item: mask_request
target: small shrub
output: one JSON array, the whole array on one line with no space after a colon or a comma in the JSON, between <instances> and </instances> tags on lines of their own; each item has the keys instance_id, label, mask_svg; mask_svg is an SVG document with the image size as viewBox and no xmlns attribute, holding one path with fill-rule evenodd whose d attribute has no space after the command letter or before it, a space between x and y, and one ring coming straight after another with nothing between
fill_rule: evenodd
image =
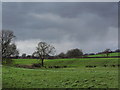
<instances>
[{"instance_id":1,"label":"small shrub","mask_svg":"<svg viewBox=\"0 0 120 90\"><path fill-rule=\"evenodd\" d=\"M112 67L115 67L115 65L112 65Z\"/></svg>"},{"instance_id":2,"label":"small shrub","mask_svg":"<svg viewBox=\"0 0 120 90\"><path fill-rule=\"evenodd\" d=\"M48 68L66 68L68 66L48 66Z\"/></svg>"},{"instance_id":3,"label":"small shrub","mask_svg":"<svg viewBox=\"0 0 120 90\"><path fill-rule=\"evenodd\" d=\"M60 68L60 66L52 66L55 68Z\"/></svg>"},{"instance_id":4,"label":"small shrub","mask_svg":"<svg viewBox=\"0 0 120 90\"><path fill-rule=\"evenodd\" d=\"M67 68L67 66L63 66L63 68Z\"/></svg>"},{"instance_id":5,"label":"small shrub","mask_svg":"<svg viewBox=\"0 0 120 90\"><path fill-rule=\"evenodd\" d=\"M47 67L50 68L52 68L52 66Z\"/></svg>"},{"instance_id":6,"label":"small shrub","mask_svg":"<svg viewBox=\"0 0 120 90\"><path fill-rule=\"evenodd\" d=\"M107 65L104 65L104 67L107 67Z\"/></svg>"},{"instance_id":7,"label":"small shrub","mask_svg":"<svg viewBox=\"0 0 120 90\"><path fill-rule=\"evenodd\" d=\"M116 65L119 67L120 67L120 64Z\"/></svg>"}]
</instances>

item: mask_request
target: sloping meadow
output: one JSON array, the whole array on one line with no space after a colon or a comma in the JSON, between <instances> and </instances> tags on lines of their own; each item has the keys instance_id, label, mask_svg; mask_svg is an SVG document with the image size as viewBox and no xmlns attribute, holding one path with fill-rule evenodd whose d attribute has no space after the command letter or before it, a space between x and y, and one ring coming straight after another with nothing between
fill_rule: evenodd
<instances>
[{"instance_id":1,"label":"sloping meadow","mask_svg":"<svg viewBox=\"0 0 120 90\"><path fill-rule=\"evenodd\" d=\"M12 67L8 66L3 66L3 70L2 68L3 74L2 72L3 78L3 88L118 88L118 58L81 58L77 59L73 58L74 59L53 59L45 60L44 62L45 66L67 66L67 68L42 68L32 69L24 68L20 68L13 66ZM31 64L36 63L40 62L40 60L32 59L14 59L14 64L29 65L33 65ZM88 67L90 66L97 66L95 67ZM108 66L103 66L106 65ZM116 66L113 66L114 65Z\"/></svg>"}]
</instances>

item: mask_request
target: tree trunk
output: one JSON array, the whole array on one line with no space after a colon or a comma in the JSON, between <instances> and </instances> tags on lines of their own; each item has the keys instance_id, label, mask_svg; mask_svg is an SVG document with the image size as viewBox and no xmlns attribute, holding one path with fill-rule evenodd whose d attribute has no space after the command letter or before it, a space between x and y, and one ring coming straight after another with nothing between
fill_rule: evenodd
<instances>
[{"instance_id":1,"label":"tree trunk","mask_svg":"<svg viewBox=\"0 0 120 90\"><path fill-rule=\"evenodd\" d=\"M45 59L40 59L42 60L42 64L41 62L42 66L44 66L43 60Z\"/></svg>"}]
</instances>

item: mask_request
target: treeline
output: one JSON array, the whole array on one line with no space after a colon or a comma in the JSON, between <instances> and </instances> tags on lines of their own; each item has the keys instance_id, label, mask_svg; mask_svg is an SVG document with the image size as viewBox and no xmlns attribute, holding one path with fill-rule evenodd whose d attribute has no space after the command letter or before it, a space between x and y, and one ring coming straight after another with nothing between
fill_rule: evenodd
<instances>
[{"instance_id":1,"label":"treeline","mask_svg":"<svg viewBox=\"0 0 120 90\"><path fill-rule=\"evenodd\" d=\"M44 65L43 62L44 59L49 59L64 58L72 58L87 57L89 55L95 55L95 53L91 53L87 54L84 54L82 50L77 48L73 49L67 51L66 53L62 52L60 54L56 55L55 54L55 47L45 42L39 42L37 46L35 52L34 50L32 55L26 55L24 52L20 57L19 52L18 48L17 50L17 45L16 45L14 40L16 36L15 36L13 32L8 30L3 30L1 31L0 32L0 53L2 56L2 63L9 63L12 61L9 59L14 58L28 58L29 60L29 58L33 59L31 58L36 59L41 59L42 63L42 67ZM106 56L107 57L108 57L110 53L115 52L120 52L120 49L118 49L114 51L110 50L111 49L107 49L101 52L96 53L97 54L105 54Z\"/></svg>"},{"instance_id":2,"label":"treeline","mask_svg":"<svg viewBox=\"0 0 120 90\"><path fill-rule=\"evenodd\" d=\"M84 55L82 50L77 48L76 49L72 49L67 51L67 53L61 52L60 54L52 56L50 55L44 55L45 59L49 59L58 58L73 58L74 57L75 58L80 57ZM25 53L24 52L21 56L17 56L11 57L9 58L22 58L26 59L29 58L27 59L31 58L35 59L39 59L39 56L37 56L33 53L32 55L28 55Z\"/></svg>"},{"instance_id":3,"label":"treeline","mask_svg":"<svg viewBox=\"0 0 120 90\"><path fill-rule=\"evenodd\" d=\"M102 54L106 54L106 52L109 56L110 53L116 53L120 52L120 49L113 50L107 49L106 50L101 52L95 53L88 53L84 54L85 56L90 55L95 55Z\"/></svg>"},{"instance_id":4,"label":"treeline","mask_svg":"<svg viewBox=\"0 0 120 90\"><path fill-rule=\"evenodd\" d=\"M56 59L69 58L84 58L85 56L85 58L89 56L90 55L94 55L102 54L106 55L101 57L108 57L110 53L115 53L120 52L120 49L117 49L113 51L109 49L107 49L101 52L95 53L87 53L83 54L83 51L81 49L75 48L77 49L72 49L67 51L67 53L61 52L60 54L53 56L48 55L44 56L46 60L47 59ZM40 58L34 55L35 54L29 55L28 55L24 53L20 56L16 56L12 57L9 58L15 58L19 59L17 58L21 59L19 58L24 59L38 59ZM112 56L115 57L117 56Z\"/></svg>"}]
</instances>

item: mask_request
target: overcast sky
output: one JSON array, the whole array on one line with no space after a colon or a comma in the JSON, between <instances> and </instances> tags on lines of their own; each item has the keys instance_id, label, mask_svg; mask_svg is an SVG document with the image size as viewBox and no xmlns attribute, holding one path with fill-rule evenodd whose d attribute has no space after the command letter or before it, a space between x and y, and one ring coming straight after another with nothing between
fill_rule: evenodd
<instances>
[{"instance_id":1,"label":"overcast sky","mask_svg":"<svg viewBox=\"0 0 120 90\"><path fill-rule=\"evenodd\" d=\"M38 42L43 41L44 41L56 47L57 54L61 52L65 52L69 49L77 48L82 49L84 53L86 53L97 52L102 51L107 48L114 50L118 48L118 8L117 3L109 2L105 3L104 1L103 3L97 2L89 2L84 3L80 2L68 2L64 3L58 2L49 2L41 3L43 2L32 3L26 2L21 2L15 3L11 2L3 2L2 5L2 28L12 30L16 36L16 43L19 50L21 54L23 53L32 54L37 46Z\"/></svg>"}]
</instances>

